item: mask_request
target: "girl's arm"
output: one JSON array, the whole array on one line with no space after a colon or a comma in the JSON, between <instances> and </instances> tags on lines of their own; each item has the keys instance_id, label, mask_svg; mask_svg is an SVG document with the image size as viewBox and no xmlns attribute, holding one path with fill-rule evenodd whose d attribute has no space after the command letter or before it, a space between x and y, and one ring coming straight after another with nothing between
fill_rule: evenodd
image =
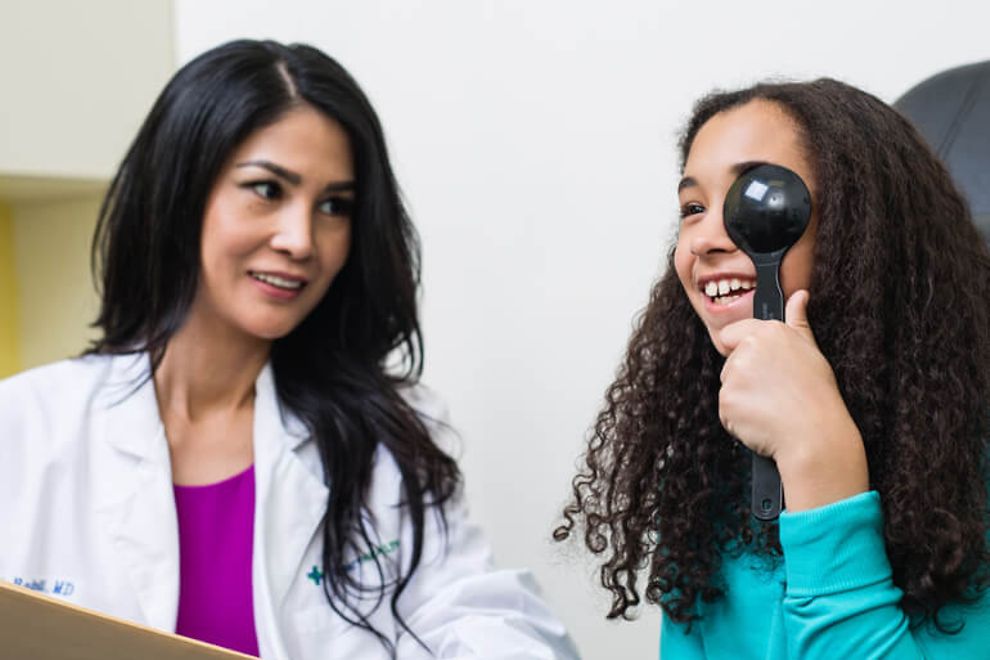
<instances>
[{"instance_id":1,"label":"girl's arm","mask_svg":"<svg viewBox=\"0 0 990 660\"><path fill-rule=\"evenodd\" d=\"M902 592L894 585L883 539L883 521L879 495L870 491L815 509L781 515L780 538L785 558L787 582L783 607L789 657L807 660L842 658L888 658L895 660L922 658L985 658L990 654L990 599L985 596L971 606L951 606L943 609L943 621L948 624L965 624L957 635L942 634L928 623L912 631L907 616L900 606Z\"/></svg>"}]
</instances>

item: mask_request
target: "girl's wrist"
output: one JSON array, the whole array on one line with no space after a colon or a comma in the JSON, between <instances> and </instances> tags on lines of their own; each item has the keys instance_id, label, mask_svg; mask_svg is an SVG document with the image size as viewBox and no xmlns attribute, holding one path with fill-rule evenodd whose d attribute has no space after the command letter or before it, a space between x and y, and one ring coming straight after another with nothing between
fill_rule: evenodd
<instances>
[{"instance_id":1,"label":"girl's wrist","mask_svg":"<svg viewBox=\"0 0 990 660\"><path fill-rule=\"evenodd\" d=\"M852 419L845 415L846 419L839 419L826 426L819 426L805 442L788 443L792 451L782 451L776 458L783 485L786 509L790 511L800 511L827 505L869 490L869 470L862 438Z\"/></svg>"}]
</instances>

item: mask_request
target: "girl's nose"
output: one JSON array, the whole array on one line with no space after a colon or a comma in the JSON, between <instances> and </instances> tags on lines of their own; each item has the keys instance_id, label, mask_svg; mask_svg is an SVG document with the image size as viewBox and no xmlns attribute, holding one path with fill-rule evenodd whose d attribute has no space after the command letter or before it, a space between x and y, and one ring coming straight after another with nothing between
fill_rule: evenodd
<instances>
[{"instance_id":1,"label":"girl's nose","mask_svg":"<svg viewBox=\"0 0 990 660\"><path fill-rule=\"evenodd\" d=\"M738 248L733 242L726 231L723 221L721 208L708 210L703 220L696 227L690 243L692 254L699 257L718 253L731 253Z\"/></svg>"}]
</instances>

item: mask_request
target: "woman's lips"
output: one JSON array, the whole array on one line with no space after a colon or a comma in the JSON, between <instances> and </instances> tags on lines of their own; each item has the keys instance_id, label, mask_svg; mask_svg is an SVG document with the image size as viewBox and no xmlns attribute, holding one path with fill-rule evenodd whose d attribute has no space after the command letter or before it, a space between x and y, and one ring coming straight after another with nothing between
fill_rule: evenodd
<instances>
[{"instance_id":1,"label":"woman's lips","mask_svg":"<svg viewBox=\"0 0 990 660\"><path fill-rule=\"evenodd\" d=\"M298 297L307 283L287 276L272 274L251 272L248 277L256 287L267 296L279 300L292 300Z\"/></svg>"}]
</instances>

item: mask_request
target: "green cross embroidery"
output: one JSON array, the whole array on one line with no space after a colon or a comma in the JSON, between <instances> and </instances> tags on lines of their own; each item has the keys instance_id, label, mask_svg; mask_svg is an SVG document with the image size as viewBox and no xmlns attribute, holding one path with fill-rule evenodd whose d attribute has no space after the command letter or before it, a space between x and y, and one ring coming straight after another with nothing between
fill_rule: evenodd
<instances>
[{"instance_id":1,"label":"green cross embroidery","mask_svg":"<svg viewBox=\"0 0 990 660\"><path fill-rule=\"evenodd\" d=\"M323 577L324 577L324 573L315 565L314 565L311 570L306 577L314 582L315 585L319 586Z\"/></svg>"}]
</instances>

